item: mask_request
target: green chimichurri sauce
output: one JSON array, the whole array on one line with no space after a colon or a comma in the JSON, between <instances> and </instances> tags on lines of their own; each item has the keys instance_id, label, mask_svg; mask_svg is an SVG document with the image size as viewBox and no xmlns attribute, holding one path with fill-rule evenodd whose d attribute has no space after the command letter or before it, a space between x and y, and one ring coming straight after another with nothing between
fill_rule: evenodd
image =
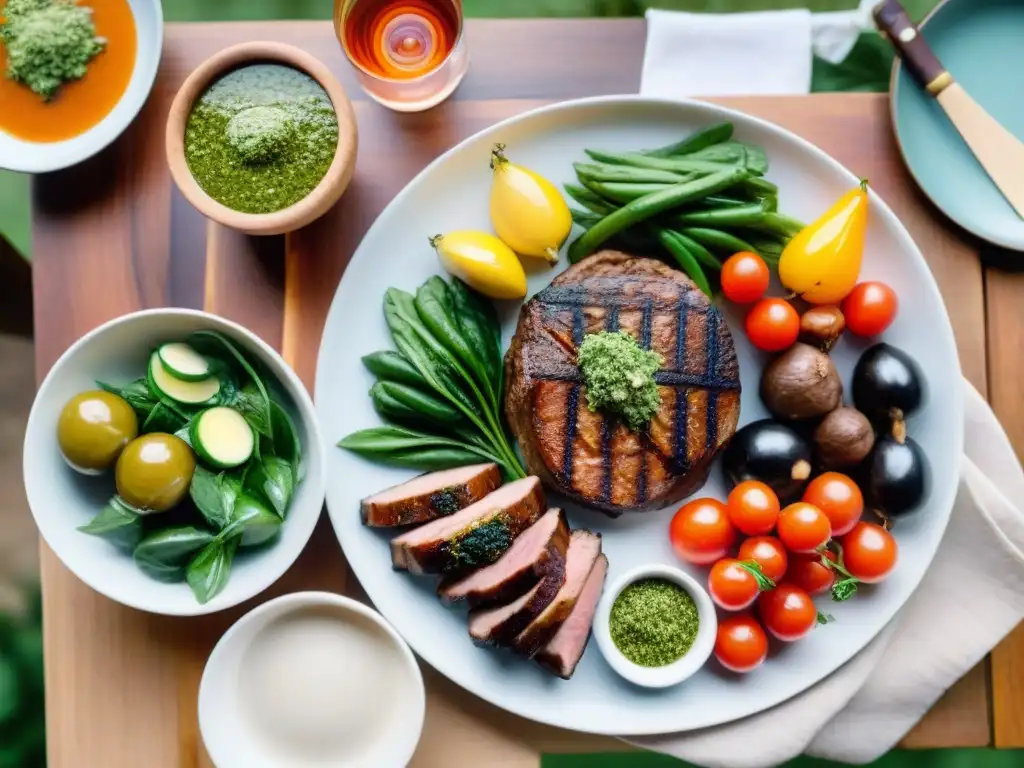
<instances>
[{"instance_id":1,"label":"green chimichurri sauce","mask_svg":"<svg viewBox=\"0 0 1024 768\"><path fill-rule=\"evenodd\" d=\"M697 606L692 597L678 585L662 579L651 578L636 582L626 587L617 597L612 606L609 622L610 633L614 643L624 656L636 664L649 667L661 667L676 661L689 651L696 637L699 623Z\"/></svg>"},{"instance_id":2,"label":"green chimichurri sauce","mask_svg":"<svg viewBox=\"0 0 1024 768\"><path fill-rule=\"evenodd\" d=\"M201 188L215 200L239 212L259 214L281 210L301 200L318 185L333 161L338 141L338 120L331 101L325 90L310 76L292 67L275 64L253 64L229 72L210 86L194 105L187 122L185 136L185 156L191 172Z\"/></svg>"}]
</instances>

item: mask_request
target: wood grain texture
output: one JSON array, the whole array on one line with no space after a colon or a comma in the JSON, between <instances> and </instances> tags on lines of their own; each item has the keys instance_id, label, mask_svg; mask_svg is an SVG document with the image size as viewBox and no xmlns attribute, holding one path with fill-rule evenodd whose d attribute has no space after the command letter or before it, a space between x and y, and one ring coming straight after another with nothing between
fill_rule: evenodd
<instances>
[{"instance_id":1,"label":"wood grain texture","mask_svg":"<svg viewBox=\"0 0 1024 768\"><path fill-rule=\"evenodd\" d=\"M208 308L248 326L280 350L311 389L323 321L345 266L368 227L387 203L424 165L465 137L504 118L555 99L637 90L643 44L643 21L470 21L466 32L474 63L454 99L427 113L398 116L366 100L356 86L327 23L169 25L157 86L135 126L108 150L81 167L35 180L35 210L37 375L41 378L69 343L106 319L140 308L167 304ZM344 197L323 219L287 237L257 241L208 224L173 190L162 157L162 124L176 87L202 59L226 45L262 37L293 43L321 58L343 82L354 100L361 135L356 175ZM224 630L249 608L271 596L304 589L325 589L365 598L347 567L325 517L298 562L264 595L227 612L197 619L164 619L129 610L98 596L79 582L43 547L50 762L58 768L82 765L83 756L106 768L209 766L196 725L196 691L206 657ZM965 375L983 391L987 390L984 285L974 245L942 225L908 180L891 140L885 100L879 96L724 99L726 104L777 122L812 141L864 176L903 219L931 265L950 310ZM429 692L427 727L413 764L419 767L450 765L452 754L476 757L479 764L536 765L539 751L587 751L620 748L620 743L539 726L500 712L426 669ZM979 745L989 740L988 679L981 665L940 701L906 741L911 746ZM1007 389L1001 406L1021 431L1024 417ZM993 333L1020 348L1019 328L1011 323ZM615 50L616 56L581 56L585 50ZM987 289L1011 294L1013 285L995 288L990 272Z\"/></svg>"}]
</instances>

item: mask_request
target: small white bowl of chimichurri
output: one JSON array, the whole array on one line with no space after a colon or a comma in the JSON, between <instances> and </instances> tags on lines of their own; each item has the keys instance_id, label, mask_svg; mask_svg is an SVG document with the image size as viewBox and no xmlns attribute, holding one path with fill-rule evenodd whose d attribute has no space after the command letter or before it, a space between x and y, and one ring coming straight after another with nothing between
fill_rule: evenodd
<instances>
[{"instance_id":1,"label":"small white bowl of chimichurri","mask_svg":"<svg viewBox=\"0 0 1024 768\"><path fill-rule=\"evenodd\" d=\"M637 567L620 577L605 591L594 620L593 630L600 650L611 667L620 675L634 684L651 688L661 688L675 685L690 677L705 664L713 650L717 629L716 613L710 596L694 578L677 568L661 565Z\"/></svg>"},{"instance_id":2,"label":"small white bowl of chimichurri","mask_svg":"<svg viewBox=\"0 0 1024 768\"><path fill-rule=\"evenodd\" d=\"M354 112L341 84L319 60L297 47L271 42L254 42L230 47L207 60L189 76L174 99L168 119L166 135L167 156L172 176L184 196L207 217L233 229L256 235L280 234L303 227L331 208L347 187L354 170L357 140Z\"/></svg>"}]
</instances>

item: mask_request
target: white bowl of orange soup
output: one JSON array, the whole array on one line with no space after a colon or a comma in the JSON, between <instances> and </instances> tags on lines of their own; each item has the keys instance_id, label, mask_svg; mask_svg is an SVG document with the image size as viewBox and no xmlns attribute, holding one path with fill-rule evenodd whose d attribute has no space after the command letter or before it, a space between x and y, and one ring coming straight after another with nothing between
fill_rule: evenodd
<instances>
[{"instance_id":1,"label":"white bowl of orange soup","mask_svg":"<svg viewBox=\"0 0 1024 768\"><path fill-rule=\"evenodd\" d=\"M31 173L54 171L76 164L99 152L121 134L136 116L148 97L157 73L163 40L163 20L160 0L76 0L77 4L91 9L97 36L106 40L103 50L89 61L84 78L65 83L51 99L46 100L26 86L5 76L8 63L7 51L0 40L0 168ZM7 2L0 0L0 18Z\"/></svg>"}]
</instances>

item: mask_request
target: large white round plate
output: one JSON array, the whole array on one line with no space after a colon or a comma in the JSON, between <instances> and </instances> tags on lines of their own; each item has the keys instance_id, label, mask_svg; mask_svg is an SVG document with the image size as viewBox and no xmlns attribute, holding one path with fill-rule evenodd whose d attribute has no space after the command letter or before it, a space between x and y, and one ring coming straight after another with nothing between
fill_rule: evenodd
<instances>
[{"instance_id":1,"label":"large white round plate","mask_svg":"<svg viewBox=\"0 0 1024 768\"><path fill-rule=\"evenodd\" d=\"M862 276L889 282L901 296L901 313L884 338L917 358L931 386L927 405L908 426L929 457L932 473L930 494L919 513L900 521L896 533L900 548L899 566L886 581L846 603L820 605L836 619L797 644L774 649L768 663L745 677L725 673L713 662L681 686L657 691L636 688L615 675L592 642L571 681L557 680L533 664L469 643L463 613L442 607L432 594L433 582L391 571L386 535L360 525L359 499L411 476L412 472L378 466L340 449L329 450L327 500L332 522L352 568L373 602L423 659L459 685L498 706L533 720L581 731L610 734L656 734L715 725L758 712L799 693L839 667L867 644L903 605L926 572L946 526L956 489L962 442L961 376L951 328L934 280L911 238L883 201L874 195ZM810 222L858 179L813 145L769 123L710 104L617 97L567 102L515 117L472 137L430 164L381 214L357 250L341 282L326 323L318 363L316 403L325 439L332 442L355 430L379 424L366 393L373 380L360 363L361 355L392 346L381 312L382 297L389 285L411 290L440 269L426 237L457 228L488 228L489 152L494 141L507 143L509 156L559 184L572 180L571 163L588 147L623 150L658 146L722 119L734 121L737 137L764 146L772 166L767 177L780 185L780 203L785 212ZM609 581L636 565L658 561L678 565L666 536L672 509L609 520L596 511L572 510L571 523L601 531L610 564ZM738 313L726 311L740 360L743 387L741 425L766 415L756 392L763 361L745 340ZM844 339L833 354L845 382L863 347ZM724 498L725 488L717 467L700 493ZM502 306L506 344L514 329L518 306ZM530 276L530 294L543 288L553 275L543 268Z\"/></svg>"}]
</instances>

